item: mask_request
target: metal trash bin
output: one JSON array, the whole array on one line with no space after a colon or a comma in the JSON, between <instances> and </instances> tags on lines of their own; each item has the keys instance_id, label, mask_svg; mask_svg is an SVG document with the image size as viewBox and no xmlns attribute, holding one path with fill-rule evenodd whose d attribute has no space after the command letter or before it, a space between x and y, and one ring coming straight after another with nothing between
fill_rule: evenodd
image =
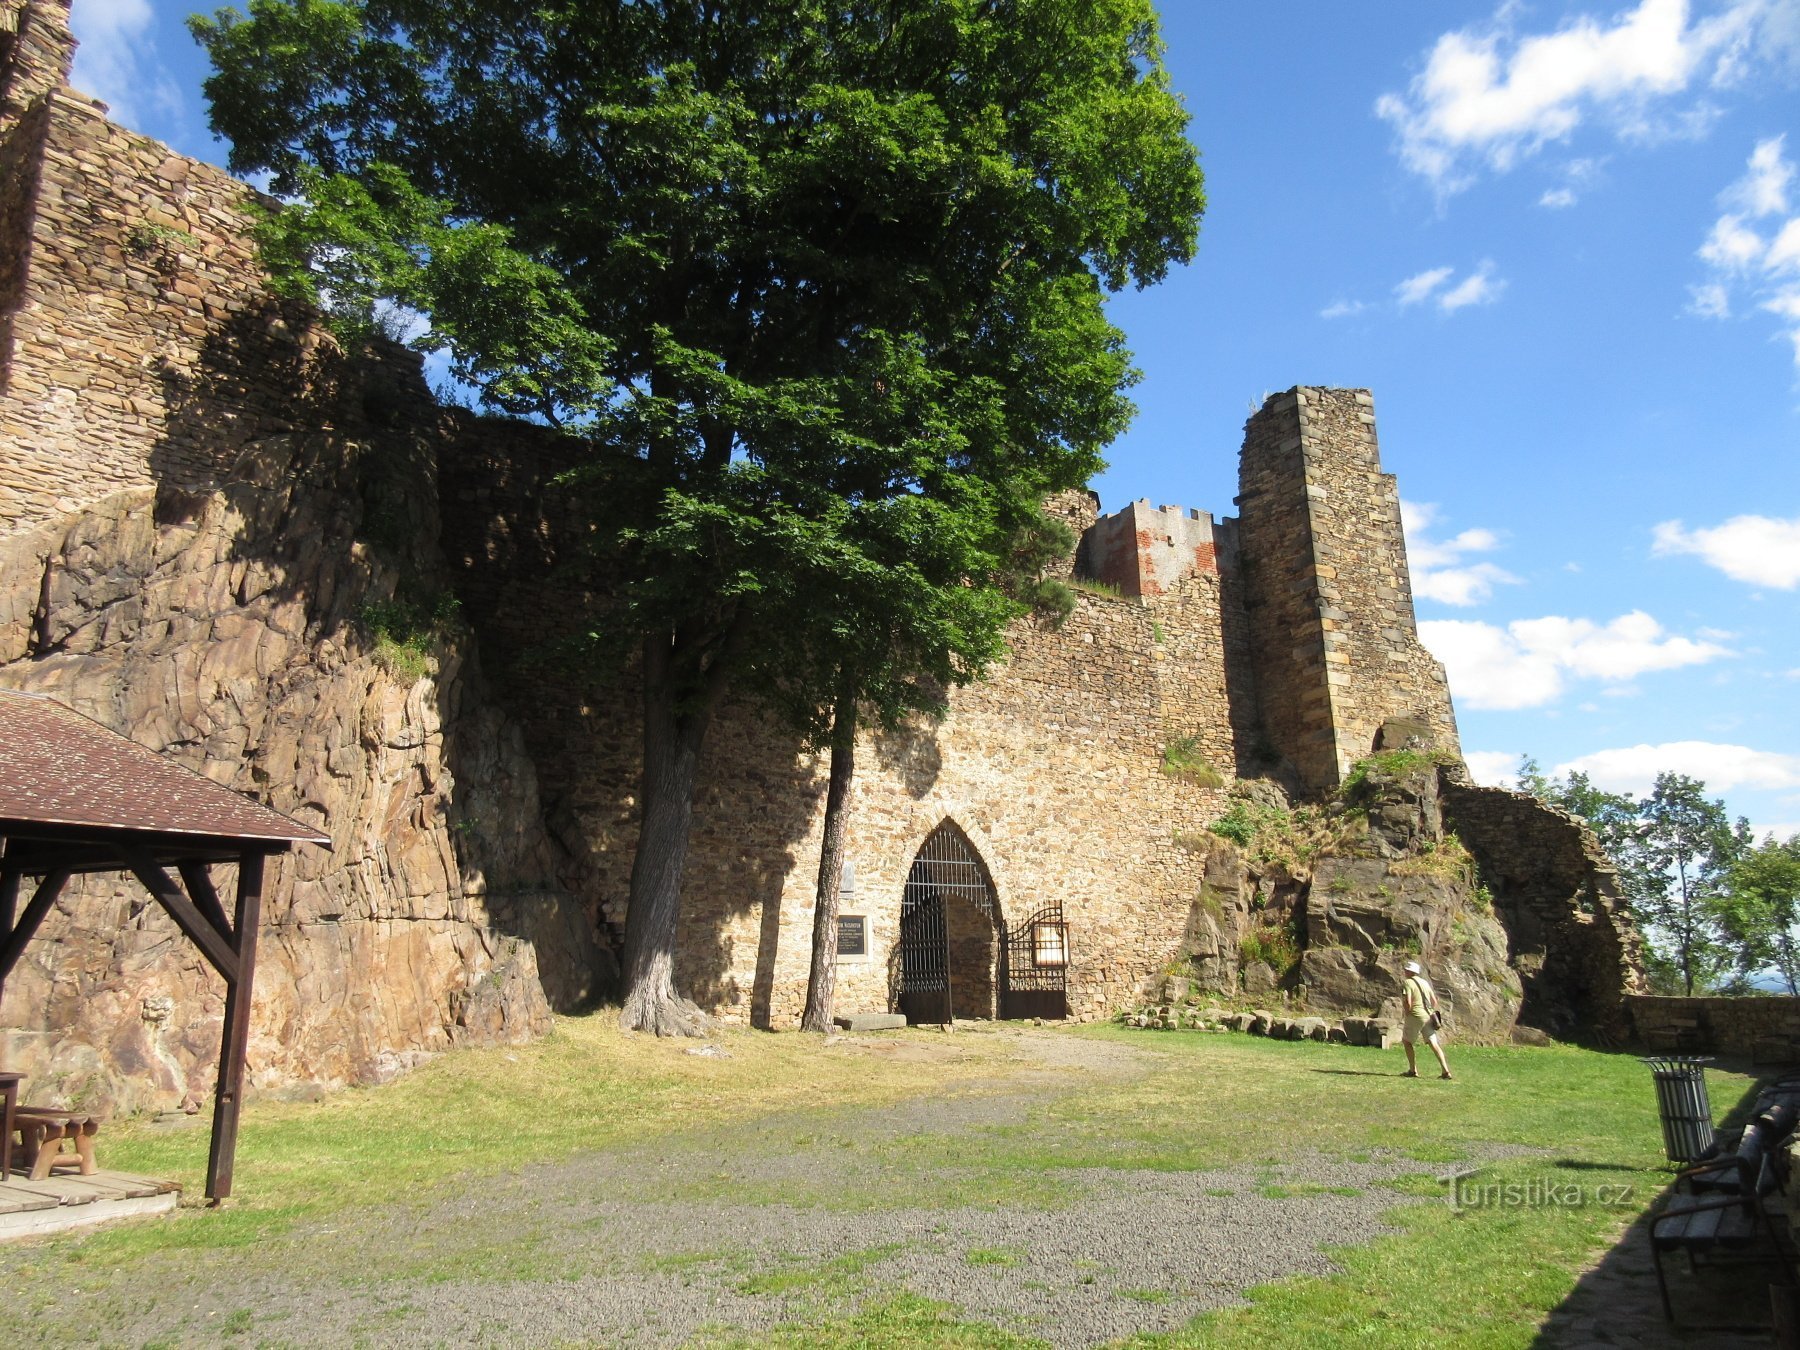
<instances>
[{"instance_id":1,"label":"metal trash bin","mask_svg":"<svg viewBox=\"0 0 1800 1350\"><path fill-rule=\"evenodd\" d=\"M1716 1150L1710 1103L1704 1076L1704 1067L1711 1057L1668 1055L1642 1058L1653 1072L1667 1159L1684 1165L1711 1156Z\"/></svg>"}]
</instances>

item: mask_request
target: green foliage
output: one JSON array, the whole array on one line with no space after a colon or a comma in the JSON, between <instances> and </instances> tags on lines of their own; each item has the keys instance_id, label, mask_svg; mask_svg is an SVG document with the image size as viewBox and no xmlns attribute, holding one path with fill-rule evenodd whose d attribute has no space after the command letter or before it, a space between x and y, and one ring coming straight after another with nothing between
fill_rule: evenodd
<instances>
[{"instance_id":1,"label":"green foliage","mask_svg":"<svg viewBox=\"0 0 1800 1350\"><path fill-rule=\"evenodd\" d=\"M1455 756L1442 751L1414 749L1401 749L1377 753L1356 762L1345 775L1337 790L1338 797L1350 805L1363 805L1367 800L1371 790L1370 775L1375 773L1395 778L1403 778L1422 771L1433 770L1440 764L1457 762Z\"/></svg>"},{"instance_id":2,"label":"green foliage","mask_svg":"<svg viewBox=\"0 0 1800 1350\"><path fill-rule=\"evenodd\" d=\"M438 641L457 630L460 601L447 590L422 599L402 593L389 600L372 600L361 607L356 619L374 640L376 657L395 677L414 682L430 674L432 654Z\"/></svg>"},{"instance_id":3,"label":"green foliage","mask_svg":"<svg viewBox=\"0 0 1800 1350\"><path fill-rule=\"evenodd\" d=\"M1247 849L1257 832L1258 825L1257 818L1248 802L1239 799L1233 801L1225 813L1209 825L1211 832Z\"/></svg>"},{"instance_id":4,"label":"green foliage","mask_svg":"<svg viewBox=\"0 0 1800 1350\"><path fill-rule=\"evenodd\" d=\"M166 272L175 266L177 253L183 250L199 251L199 239L188 231L154 222L139 222L128 231L125 240L126 251L137 258L154 260L159 268Z\"/></svg>"},{"instance_id":5,"label":"green foliage","mask_svg":"<svg viewBox=\"0 0 1800 1350\"><path fill-rule=\"evenodd\" d=\"M1161 764L1162 772L1166 775L1179 778L1199 787L1213 789L1224 785L1223 775L1200 752L1197 737L1188 736L1170 739L1164 746Z\"/></svg>"},{"instance_id":6,"label":"green foliage","mask_svg":"<svg viewBox=\"0 0 1800 1350\"><path fill-rule=\"evenodd\" d=\"M1561 782L1545 778L1532 758L1524 757L1517 776L1522 789L1585 818L1619 873L1620 887L1645 928L1652 947L1645 964L1658 991L1689 994L1722 988L1752 955L1753 941L1727 919L1729 882L1733 862L1753 845L1746 821L1730 822L1723 801L1706 797L1704 782L1666 771L1656 777L1651 795L1642 799L1597 789L1586 775L1573 771Z\"/></svg>"},{"instance_id":7,"label":"green foliage","mask_svg":"<svg viewBox=\"0 0 1800 1350\"><path fill-rule=\"evenodd\" d=\"M1207 826L1211 832L1237 844L1252 860L1267 864L1279 864L1295 870L1308 868L1316 858L1342 842L1342 828L1339 822L1317 806L1304 805L1288 810L1235 797L1224 814Z\"/></svg>"},{"instance_id":8,"label":"green foliage","mask_svg":"<svg viewBox=\"0 0 1800 1350\"><path fill-rule=\"evenodd\" d=\"M730 6L554 4L515 7L468 0L256 0L189 23L215 67L205 89L234 171L266 171L290 205L268 217L258 237L277 284L362 334L394 305L420 316L414 346L450 352L451 371L490 408L567 429L592 452L565 481L593 514L593 584L610 598L589 638L594 655L640 654L648 737L671 755L698 755L714 710L741 683L820 742L868 712L883 722L941 704L944 688L977 677L1004 652L1005 626L1032 606L1057 611L1070 599L1033 564L1070 539L1040 511L1047 495L1085 484L1131 416L1132 361L1104 306L1107 292L1155 282L1192 256L1205 197L1185 108L1169 88L1151 0L1039 0L999 8L982 0L908 0L883 6L752 0ZM671 940L678 904L639 891L674 887L685 837L675 825L639 847L676 853L675 866L635 870L626 948L635 954ZM657 795L686 789L646 781L645 819L686 820Z\"/></svg>"},{"instance_id":9,"label":"green foliage","mask_svg":"<svg viewBox=\"0 0 1800 1350\"><path fill-rule=\"evenodd\" d=\"M1291 917L1281 922L1264 922L1254 927L1240 939L1239 948L1240 960L1244 964L1260 960L1273 968L1278 977L1284 975L1298 963L1300 952L1299 936L1296 923Z\"/></svg>"},{"instance_id":10,"label":"green foliage","mask_svg":"<svg viewBox=\"0 0 1800 1350\"><path fill-rule=\"evenodd\" d=\"M1389 862L1390 874L1402 876L1430 876L1474 886L1477 880L1476 859L1453 831L1447 831L1441 841L1423 841L1411 855Z\"/></svg>"},{"instance_id":11,"label":"green foliage","mask_svg":"<svg viewBox=\"0 0 1800 1350\"><path fill-rule=\"evenodd\" d=\"M1071 582L1074 589L1080 593L1096 597L1111 599L1124 599L1120 586L1097 579L1077 576Z\"/></svg>"},{"instance_id":12,"label":"green foliage","mask_svg":"<svg viewBox=\"0 0 1800 1350\"><path fill-rule=\"evenodd\" d=\"M1732 948L1739 975L1746 976L1768 968L1780 974L1790 994L1800 994L1800 833L1783 842L1770 835L1759 845L1744 850L1729 865L1724 889L1716 904L1720 925Z\"/></svg>"}]
</instances>

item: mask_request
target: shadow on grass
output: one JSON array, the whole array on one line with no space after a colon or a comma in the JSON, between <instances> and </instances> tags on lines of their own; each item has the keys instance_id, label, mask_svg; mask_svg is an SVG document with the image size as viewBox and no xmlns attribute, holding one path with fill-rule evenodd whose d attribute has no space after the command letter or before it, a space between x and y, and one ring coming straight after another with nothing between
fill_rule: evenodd
<instances>
[{"instance_id":1,"label":"shadow on grass","mask_svg":"<svg viewBox=\"0 0 1800 1350\"><path fill-rule=\"evenodd\" d=\"M1579 1278L1573 1290L1550 1312L1533 1344L1543 1350L1597 1339L1598 1330L1622 1343L1653 1347L1705 1346L1715 1350L1770 1344L1769 1283L1782 1277L1774 1262L1691 1263L1673 1255L1665 1256L1663 1266L1678 1326L1664 1319L1650 1242L1650 1223L1668 1191L1656 1194L1637 1197L1643 1209L1611 1248ZM1751 1117L1759 1094L1782 1074L1765 1070L1728 1110L1716 1129L1722 1137L1740 1132ZM1627 1166L1562 1158L1554 1166L1580 1171L1633 1171Z\"/></svg>"}]
</instances>

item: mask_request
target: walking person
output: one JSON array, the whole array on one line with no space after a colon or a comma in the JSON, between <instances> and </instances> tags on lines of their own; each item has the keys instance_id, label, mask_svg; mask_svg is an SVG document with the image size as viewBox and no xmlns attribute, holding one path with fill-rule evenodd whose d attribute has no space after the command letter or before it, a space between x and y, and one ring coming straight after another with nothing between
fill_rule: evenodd
<instances>
[{"instance_id":1,"label":"walking person","mask_svg":"<svg viewBox=\"0 0 1800 1350\"><path fill-rule=\"evenodd\" d=\"M1439 1039L1442 1019L1435 990L1423 974L1418 962L1408 960L1403 967L1406 977L1403 986L1404 1013L1402 1041L1408 1064L1404 1077L1418 1077L1415 1044L1422 1036L1433 1052L1441 1069L1440 1078L1448 1080L1453 1077Z\"/></svg>"}]
</instances>

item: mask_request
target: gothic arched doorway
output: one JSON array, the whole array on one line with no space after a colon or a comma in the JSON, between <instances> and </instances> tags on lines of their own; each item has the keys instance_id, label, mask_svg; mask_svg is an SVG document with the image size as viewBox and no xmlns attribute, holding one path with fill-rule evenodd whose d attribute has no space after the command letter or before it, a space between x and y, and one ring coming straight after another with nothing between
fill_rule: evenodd
<instances>
[{"instance_id":1,"label":"gothic arched doorway","mask_svg":"<svg viewBox=\"0 0 1800 1350\"><path fill-rule=\"evenodd\" d=\"M1065 1017L1068 944L1060 906L1046 907L1010 934L987 870L964 832L947 818L924 840L910 868L903 894L897 952L897 1007L911 1023L946 1023L954 1016L969 1018Z\"/></svg>"}]
</instances>

